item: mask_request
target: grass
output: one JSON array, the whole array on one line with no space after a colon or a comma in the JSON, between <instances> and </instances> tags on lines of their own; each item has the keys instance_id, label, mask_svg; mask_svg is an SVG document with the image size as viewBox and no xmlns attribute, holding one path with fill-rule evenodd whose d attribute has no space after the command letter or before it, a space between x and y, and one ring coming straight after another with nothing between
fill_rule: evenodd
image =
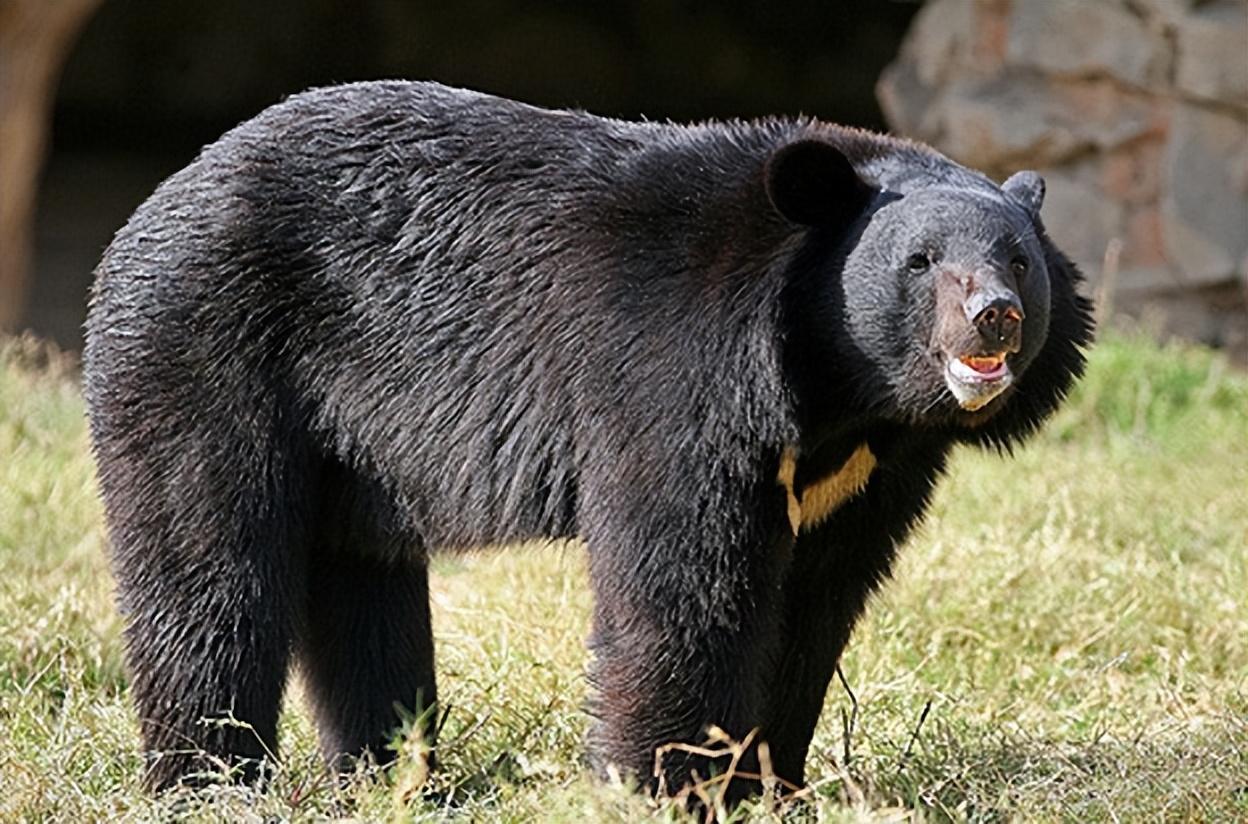
<instances>
[{"instance_id":1,"label":"grass","mask_svg":"<svg viewBox=\"0 0 1248 824\"><path fill-rule=\"evenodd\" d=\"M842 664L857 705L834 683L810 758L811 789L804 802L777 809L759 802L738 812L741 819L813 821L1109 821L1162 820L1219 822L1248 819L1248 380L1213 353L1117 335L1095 348L1088 378L1044 434L1012 458L960 452L923 528L905 550L894 580L874 601ZM264 794L231 788L200 796L151 798L141 792L139 743L125 675L80 397L69 366L30 343L10 341L0 351L0 787L0 820L283 820L680 821L682 813L589 778L580 761L589 603L579 546L530 547L437 559L433 582L440 679L447 710L437 774L418 791L419 767L409 759L386 777L361 773L341 787L327 780L314 752L314 735L295 686L282 722L283 767Z\"/></svg>"}]
</instances>

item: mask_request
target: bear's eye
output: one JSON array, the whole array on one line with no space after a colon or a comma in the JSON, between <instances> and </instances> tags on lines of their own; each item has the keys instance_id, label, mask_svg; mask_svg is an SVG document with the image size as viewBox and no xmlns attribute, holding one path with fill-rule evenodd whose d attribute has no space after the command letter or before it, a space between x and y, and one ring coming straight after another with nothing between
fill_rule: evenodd
<instances>
[{"instance_id":1,"label":"bear's eye","mask_svg":"<svg viewBox=\"0 0 1248 824\"><path fill-rule=\"evenodd\" d=\"M908 258L907 265L908 269L913 273L921 273L927 270L931 264L931 259L927 254L917 253L912 255Z\"/></svg>"},{"instance_id":2,"label":"bear's eye","mask_svg":"<svg viewBox=\"0 0 1248 824\"><path fill-rule=\"evenodd\" d=\"M1029 260L1023 256L1016 256L1011 261L1011 268L1014 275L1021 278L1028 273L1030 266Z\"/></svg>"}]
</instances>

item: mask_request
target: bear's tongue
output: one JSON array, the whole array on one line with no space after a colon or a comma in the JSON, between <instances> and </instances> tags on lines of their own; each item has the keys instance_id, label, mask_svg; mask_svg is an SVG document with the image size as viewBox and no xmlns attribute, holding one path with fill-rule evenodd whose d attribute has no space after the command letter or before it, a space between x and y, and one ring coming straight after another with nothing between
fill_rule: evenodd
<instances>
[{"instance_id":1,"label":"bear's tongue","mask_svg":"<svg viewBox=\"0 0 1248 824\"><path fill-rule=\"evenodd\" d=\"M1003 355L991 355L987 356L964 356L959 359L962 363L979 373L988 374L995 372L999 369L1004 359Z\"/></svg>"}]
</instances>

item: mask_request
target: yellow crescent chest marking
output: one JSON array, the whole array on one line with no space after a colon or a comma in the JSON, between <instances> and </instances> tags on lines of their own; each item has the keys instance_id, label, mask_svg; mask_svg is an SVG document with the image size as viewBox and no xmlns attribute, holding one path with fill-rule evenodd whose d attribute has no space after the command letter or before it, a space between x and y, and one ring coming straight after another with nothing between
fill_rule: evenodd
<instances>
[{"instance_id":1,"label":"yellow crescent chest marking","mask_svg":"<svg viewBox=\"0 0 1248 824\"><path fill-rule=\"evenodd\" d=\"M786 490L788 520L795 536L803 529L809 530L825 520L849 499L858 494L865 488L877 464L876 458L867 445L863 442L836 472L804 487L799 496L795 490L796 456L794 448L786 447L782 454L776 481Z\"/></svg>"},{"instance_id":2,"label":"yellow crescent chest marking","mask_svg":"<svg viewBox=\"0 0 1248 824\"><path fill-rule=\"evenodd\" d=\"M776 482L785 489L787 500L787 513L791 528L795 536L798 534L801 523L801 511L800 504L794 492L794 483L796 467L795 451L793 447L786 447L782 453Z\"/></svg>"}]
</instances>

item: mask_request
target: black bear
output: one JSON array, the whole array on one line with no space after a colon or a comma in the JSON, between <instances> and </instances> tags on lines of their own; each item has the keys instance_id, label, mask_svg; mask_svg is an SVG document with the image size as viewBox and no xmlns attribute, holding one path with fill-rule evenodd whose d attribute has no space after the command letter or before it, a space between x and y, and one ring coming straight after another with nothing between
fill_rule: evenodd
<instances>
[{"instance_id":1,"label":"black bear","mask_svg":"<svg viewBox=\"0 0 1248 824\"><path fill-rule=\"evenodd\" d=\"M287 672L297 660L314 707L323 753L333 763L368 753L384 761L399 705L418 712L436 701L426 566L431 550L575 536L585 539L594 594L590 762L673 792L723 766L677 747L655 762L662 744L702 741L709 726L767 743L776 776L800 785L812 732L850 629L923 509L955 443L1006 447L1037 429L1081 372L1092 321L1075 269L1047 238L1038 217L1044 183L1030 172L998 184L918 144L803 118L697 124L633 123L540 108L429 83L375 82L295 95L231 131L157 189L118 233L98 267L87 328L85 384L132 680L153 786L169 786L225 761L251 777L270 752ZM228 715L248 726L203 722Z\"/></svg>"}]
</instances>

